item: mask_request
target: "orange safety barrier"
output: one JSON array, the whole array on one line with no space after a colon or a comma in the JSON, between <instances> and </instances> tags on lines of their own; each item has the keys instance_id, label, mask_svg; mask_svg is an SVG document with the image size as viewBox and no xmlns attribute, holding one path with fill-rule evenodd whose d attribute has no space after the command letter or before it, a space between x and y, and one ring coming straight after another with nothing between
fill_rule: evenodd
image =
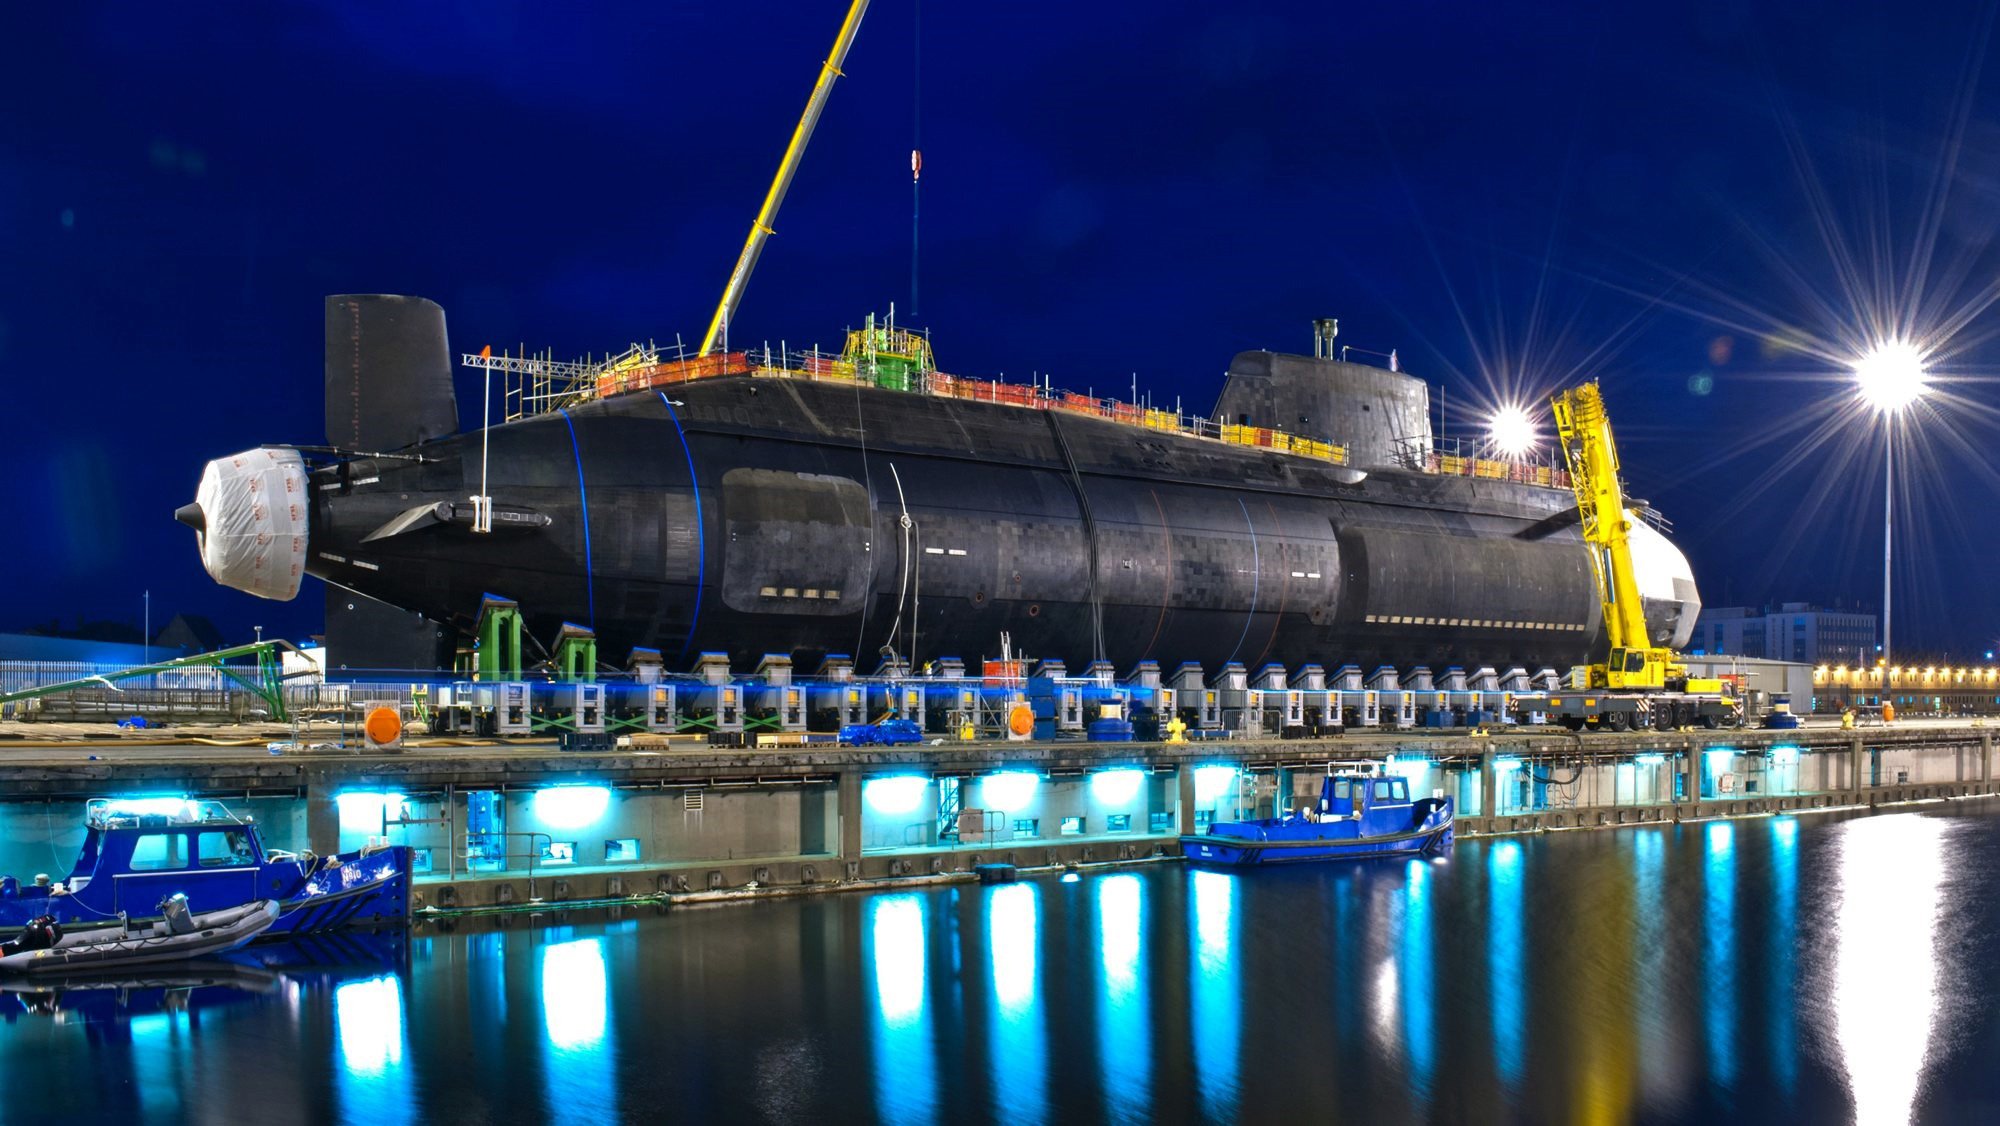
<instances>
[{"instance_id":1,"label":"orange safety barrier","mask_svg":"<svg viewBox=\"0 0 2000 1126\"><path fill-rule=\"evenodd\" d=\"M597 381L597 392L601 396L646 389L695 379L747 373L750 369L747 354L740 352L732 352L672 361L601 374Z\"/></svg>"},{"instance_id":2,"label":"orange safety barrier","mask_svg":"<svg viewBox=\"0 0 2000 1126\"><path fill-rule=\"evenodd\" d=\"M1026 662L1022 660L996 660L988 659L983 662L983 678L988 681L1017 681L1025 678Z\"/></svg>"},{"instance_id":3,"label":"orange safety barrier","mask_svg":"<svg viewBox=\"0 0 2000 1126\"><path fill-rule=\"evenodd\" d=\"M834 357L814 354L801 357L801 371L810 377L816 379L839 379L850 380L855 377L855 368L853 362Z\"/></svg>"}]
</instances>

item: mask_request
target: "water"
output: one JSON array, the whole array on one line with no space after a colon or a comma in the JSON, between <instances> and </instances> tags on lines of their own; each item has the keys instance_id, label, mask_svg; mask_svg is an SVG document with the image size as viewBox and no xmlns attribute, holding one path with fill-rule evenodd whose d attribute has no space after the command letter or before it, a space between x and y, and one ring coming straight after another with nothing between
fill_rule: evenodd
<instances>
[{"instance_id":1,"label":"water","mask_svg":"<svg viewBox=\"0 0 2000 1126\"><path fill-rule=\"evenodd\" d=\"M703 908L461 921L454 934L424 927L402 942L263 952L289 965L227 968L237 983L0 997L8 1121L131 1116L151 1121L560 1122L655 1121L1602 1121L1993 1121L2000 1098L2000 920L1991 890L2000 871L2000 803L1870 817L1774 819L1460 844L1449 861L1323 866L1237 876L1164 865L988 888L967 886Z\"/></svg>"}]
</instances>

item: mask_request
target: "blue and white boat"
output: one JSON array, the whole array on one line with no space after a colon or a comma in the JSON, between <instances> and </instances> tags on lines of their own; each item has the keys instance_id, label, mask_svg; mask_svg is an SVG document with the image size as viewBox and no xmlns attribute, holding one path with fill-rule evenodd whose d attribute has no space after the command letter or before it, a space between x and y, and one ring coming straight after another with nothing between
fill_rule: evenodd
<instances>
[{"instance_id":1,"label":"blue and white boat","mask_svg":"<svg viewBox=\"0 0 2000 1126\"><path fill-rule=\"evenodd\" d=\"M235 816L220 802L207 800L99 798L86 803L86 836L70 873L62 880L22 883L12 876L0 877L0 932L12 932L43 916L51 917L66 930L142 922L159 916L159 903L183 894L190 912L207 913L265 900L277 901L280 914L264 936L295 935L359 925L402 925L409 917L413 859L408 846L382 846L321 857L266 849L252 820Z\"/></svg>"},{"instance_id":2,"label":"blue and white boat","mask_svg":"<svg viewBox=\"0 0 2000 1126\"><path fill-rule=\"evenodd\" d=\"M1383 774L1328 771L1316 807L1274 818L1212 824L1205 832L1180 837L1184 858L1200 865L1237 866L1314 861L1416 856L1448 853L1453 842L1454 804L1448 796L1412 799L1406 778Z\"/></svg>"}]
</instances>

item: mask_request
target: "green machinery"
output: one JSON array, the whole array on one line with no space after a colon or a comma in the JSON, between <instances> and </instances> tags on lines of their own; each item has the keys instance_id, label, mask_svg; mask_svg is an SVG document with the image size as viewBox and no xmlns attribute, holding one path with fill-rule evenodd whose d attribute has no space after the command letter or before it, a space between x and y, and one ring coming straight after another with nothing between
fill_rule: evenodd
<instances>
[{"instance_id":1,"label":"green machinery","mask_svg":"<svg viewBox=\"0 0 2000 1126\"><path fill-rule=\"evenodd\" d=\"M115 682L167 672L195 668L214 668L263 700L273 721L284 722L290 719L283 689L282 652L300 652L291 642L273 639L84 677L0 695L0 705L9 704L94 687L112 687ZM228 663L246 658L251 659L240 666Z\"/></svg>"},{"instance_id":2,"label":"green machinery","mask_svg":"<svg viewBox=\"0 0 2000 1126\"><path fill-rule=\"evenodd\" d=\"M523 621L517 602L489 594L483 597L477 622L475 647L470 651L461 653L460 671L482 681L518 681L522 679L523 659L522 653Z\"/></svg>"}]
</instances>

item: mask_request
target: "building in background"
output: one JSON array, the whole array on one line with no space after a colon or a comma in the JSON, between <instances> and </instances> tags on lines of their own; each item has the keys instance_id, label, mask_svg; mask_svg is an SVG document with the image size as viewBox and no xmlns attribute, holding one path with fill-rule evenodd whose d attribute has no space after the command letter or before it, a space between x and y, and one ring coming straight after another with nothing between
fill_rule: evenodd
<instances>
[{"instance_id":1,"label":"building in background","mask_svg":"<svg viewBox=\"0 0 2000 1126\"><path fill-rule=\"evenodd\" d=\"M1688 648L1696 654L1712 656L1739 656L1818 665L1865 664L1872 660L1876 651L1877 621L1875 614L1842 609L1826 609L1802 602L1785 602L1774 608L1721 607L1702 609Z\"/></svg>"},{"instance_id":2,"label":"building in background","mask_svg":"<svg viewBox=\"0 0 2000 1126\"><path fill-rule=\"evenodd\" d=\"M1740 607L1709 608L1705 606L1700 612L1688 647L1691 655L1728 656L1762 658L1764 654L1764 638L1762 610Z\"/></svg>"}]
</instances>

